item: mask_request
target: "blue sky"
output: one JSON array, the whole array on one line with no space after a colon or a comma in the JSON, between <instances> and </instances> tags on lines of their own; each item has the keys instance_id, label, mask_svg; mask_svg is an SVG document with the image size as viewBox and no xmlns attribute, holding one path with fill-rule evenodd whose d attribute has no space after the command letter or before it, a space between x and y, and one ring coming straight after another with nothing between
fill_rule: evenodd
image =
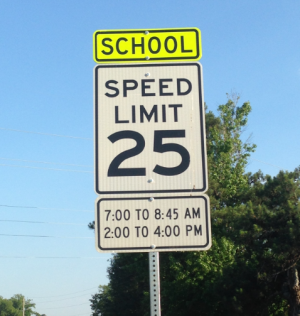
<instances>
[{"instance_id":1,"label":"blue sky","mask_svg":"<svg viewBox=\"0 0 300 316\"><path fill-rule=\"evenodd\" d=\"M93 220L94 203L95 199L93 169L93 80L92 35L95 30L114 29L197 27L202 31L203 58L204 97L209 109L216 113L218 105L227 102L226 93L238 93L241 97L240 102L250 101L252 108L244 138L252 134L252 140L258 147L249 162L248 170L254 172L259 169L274 176L280 169L291 170L300 165L299 135L300 93L300 2L295 0L251 1L156 0L150 1L118 0L104 1L100 0L76 1L71 0L17 1L1 0L0 8L0 201L0 295L7 298L19 292L37 302L37 311L50 316L88 316L90 312L88 298L97 291L97 285L107 283L106 270L110 255L97 253L94 246L93 233L87 229L87 223ZM51 237L31 237L3 236L18 235L55 236ZM43 223L8 222L7 220L20 221L34 221ZM49 134L68 135L73 137L54 136Z\"/></svg>"}]
</instances>

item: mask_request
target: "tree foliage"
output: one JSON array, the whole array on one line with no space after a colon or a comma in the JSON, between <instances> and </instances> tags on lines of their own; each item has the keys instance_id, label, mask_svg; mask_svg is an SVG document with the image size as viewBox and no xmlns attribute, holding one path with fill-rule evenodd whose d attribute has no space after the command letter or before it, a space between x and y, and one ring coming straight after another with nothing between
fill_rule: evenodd
<instances>
[{"instance_id":1,"label":"tree foliage","mask_svg":"<svg viewBox=\"0 0 300 316\"><path fill-rule=\"evenodd\" d=\"M22 294L17 294L15 295L9 299L4 299L4 298L0 296L0 316L22 316L23 314L23 301L25 298ZM35 308L35 303L32 302L32 300L28 299L26 300L25 301L25 316L30 316L34 315L39 316L44 316L32 310Z\"/></svg>"},{"instance_id":2,"label":"tree foliage","mask_svg":"<svg viewBox=\"0 0 300 316\"><path fill-rule=\"evenodd\" d=\"M162 312L164 316L178 316L187 315L212 316L217 315L270 316L300 316L300 287L298 273L300 253L300 169L290 172L281 172L275 177L265 176L259 171L254 174L246 174L245 170L250 155L256 148L248 141L242 142L242 136L251 108L249 101L237 107L238 98L229 98L226 104L219 106L219 116L215 116L212 112L206 112L206 126L209 175L209 194L211 201L213 243L212 248L205 252L173 252L160 254L161 294ZM149 292L148 259L147 254L115 254L108 270L109 284L100 288L98 293L91 298L93 316L130 316L149 315Z\"/></svg>"},{"instance_id":3,"label":"tree foliage","mask_svg":"<svg viewBox=\"0 0 300 316\"><path fill-rule=\"evenodd\" d=\"M209 178L209 189L208 194L211 199L211 205L212 209L219 209L225 206L238 204L248 188L248 181L245 169L251 152L255 151L256 145L247 142L242 142L241 137L248 120L248 116L251 110L250 102L243 103L241 107L236 106L239 100L239 96L233 96L232 99L229 98L227 103L219 106L218 110L220 114L218 118L211 112L206 113L207 154L208 158Z\"/></svg>"},{"instance_id":4,"label":"tree foliage","mask_svg":"<svg viewBox=\"0 0 300 316\"><path fill-rule=\"evenodd\" d=\"M248 193L247 202L237 207L230 207L214 212L215 228L216 236L222 236L226 234L229 239L234 240L237 250L237 259L253 266L252 275L255 281L256 290L251 301L261 306L256 313L252 312L248 315L269 315L271 309L277 315L286 315L289 307L290 315L300 315L300 303L299 299L300 291L298 273L300 254L300 207L299 203L300 193L300 169L296 168L293 172L280 172L276 177L264 176L259 172L249 178L251 188ZM282 314L278 314L278 310L282 310Z\"/></svg>"},{"instance_id":5,"label":"tree foliage","mask_svg":"<svg viewBox=\"0 0 300 316\"><path fill-rule=\"evenodd\" d=\"M104 315L113 316L118 315L122 316L137 315L147 315L148 310L145 314L145 305L149 305L149 295L148 291L149 286L148 271L148 254L143 253L129 254L123 253L125 254L116 254L111 261L111 265L108 270L108 276L111 282L106 286L100 286L99 293L94 295L91 301L92 303L93 316L100 315Z\"/></svg>"}]
</instances>

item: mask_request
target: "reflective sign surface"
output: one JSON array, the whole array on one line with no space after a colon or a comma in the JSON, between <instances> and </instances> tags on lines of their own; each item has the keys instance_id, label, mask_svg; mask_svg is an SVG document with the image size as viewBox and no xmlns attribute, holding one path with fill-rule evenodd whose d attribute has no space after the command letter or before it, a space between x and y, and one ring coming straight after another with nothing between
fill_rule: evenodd
<instances>
[{"instance_id":1,"label":"reflective sign surface","mask_svg":"<svg viewBox=\"0 0 300 316\"><path fill-rule=\"evenodd\" d=\"M178 61L189 61L198 60L202 57L201 40L201 33L199 29L195 28L180 28L177 29L121 30L99 30L94 33L93 45L94 59L96 63L127 62L139 62Z\"/></svg>"},{"instance_id":2,"label":"reflective sign surface","mask_svg":"<svg viewBox=\"0 0 300 316\"><path fill-rule=\"evenodd\" d=\"M138 64L100 65L95 67L95 189L97 194L157 193L196 192L204 193L207 189L207 175L204 112L202 88L202 80L201 65L197 63L170 63L166 64Z\"/></svg>"}]
</instances>

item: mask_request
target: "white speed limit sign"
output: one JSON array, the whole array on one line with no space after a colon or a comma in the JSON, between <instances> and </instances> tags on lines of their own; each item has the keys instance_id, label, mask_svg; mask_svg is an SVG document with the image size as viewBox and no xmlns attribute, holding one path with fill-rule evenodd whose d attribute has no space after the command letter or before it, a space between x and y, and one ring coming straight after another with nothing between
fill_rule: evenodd
<instances>
[{"instance_id":1,"label":"white speed limit sign","mask_svg":"<svg viewBox=\"0 0 300 316\"><path fill-rule=\"evenodd\" d=\"M140 64L117 64L97 65L94 70L95 104L95 189L98 194L118 194L199 192L204 193L207 189L207 173L204 113L202 86L202 69L199 63Z\"/></svg>"}]
</instances>

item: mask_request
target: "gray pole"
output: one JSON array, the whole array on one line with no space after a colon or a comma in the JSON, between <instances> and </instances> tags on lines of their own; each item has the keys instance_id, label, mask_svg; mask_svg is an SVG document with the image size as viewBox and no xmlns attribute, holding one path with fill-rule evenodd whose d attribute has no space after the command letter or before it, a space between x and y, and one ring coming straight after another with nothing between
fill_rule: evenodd
<instances>
[{"instance_id":1,"label":"gray pole","mask_svg":"<svg viewBox=\"0 0 300 316\"><path fill-rule=\"evenodd\" d=\"M160 295L160 283L159 262L159 252L149 252L149 272L150 294L150 302L151 316L161 316Z\"/></svg>"},{"instance_id":2,"label":"gray pole","mask_svg":"<svg viewBox=\"0 0 300 316\"><path fill-rule=\"evenodd\" d=\"M25 297L23 297L23 316L25 316Z\"/></svg>"}]
</instances>

